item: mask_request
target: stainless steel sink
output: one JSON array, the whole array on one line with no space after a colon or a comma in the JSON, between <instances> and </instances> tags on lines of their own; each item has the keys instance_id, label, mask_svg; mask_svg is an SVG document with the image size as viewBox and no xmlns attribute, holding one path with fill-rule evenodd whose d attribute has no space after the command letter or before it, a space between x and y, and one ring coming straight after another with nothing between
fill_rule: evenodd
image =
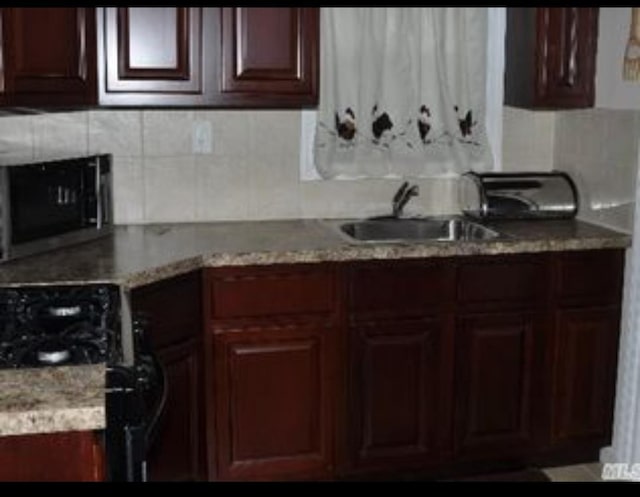
<instances>
[{"instance_id":1,"label":"stainless steel sink","mask_svg":"<svg viewBox=\"0 0 640 497\"><path fill-rule=\"evenodd\" d=\"M433 241L444 242L490 240L501 236L501 234L489 228L461 217L454 216L452 217L403 218L375 218L346 222L338 226L339 231L353 241L364 243L371 242L390 242Z\"/></svg>"}]
</instances>

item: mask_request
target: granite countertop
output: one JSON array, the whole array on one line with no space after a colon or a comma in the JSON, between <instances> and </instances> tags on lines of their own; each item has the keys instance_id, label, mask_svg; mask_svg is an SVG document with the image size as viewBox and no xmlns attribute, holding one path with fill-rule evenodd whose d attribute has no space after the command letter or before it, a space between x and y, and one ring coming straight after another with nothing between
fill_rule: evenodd
<instances>
[{"instance_id":1,"label":"granite countertop","mask_svg":"<svg viewBox=\"0 0 640 497\"><path fill-rule=\"evenodd\" d=\"M0 436L103 429L106 425L105 410L105 364L68 366L44 368L0 370Z\"/></svg>"},{"instance_id":2,"label":"granite countertop","mask_svg":"<svg viewBox=\"0 0 640 497\"><path fill-rule=\"evenodd\" d=\"M336 231L339 220L299 220L193 223L117 226L113 236L5 263L0 266L0 286L110 283L132 288L204 267L239 265L427 257L444 257L489 254L594 249L628 247L632 241L629 235L576 220L495 222L488 225L505 235L498 239L467 242L426 242L401 244L377 243L358 244L350 242Z\"/></svg>"},{"instance_id":3,"label":"granite countertop","mask_svg":"<svg viewBox=\"0 0 640 497\"><path fill-rule=\"evenodd\" d=\"M628 247L632 239L629 235L578 221L501 222L488 225L504 235L498 239L472 242L371 243L361 244L351 242L337 231L340 220L293 220L289 221L267 221L117 226L113 236L5 263L0 266L0 286L110 283L132 288L203 267L239 265L421 257L446 257L471 255ZM0 436L61 431L101 429L105 427L104 387L105 365L89 365L51 368L0 370Z\"/></svg>"}]
</instances>

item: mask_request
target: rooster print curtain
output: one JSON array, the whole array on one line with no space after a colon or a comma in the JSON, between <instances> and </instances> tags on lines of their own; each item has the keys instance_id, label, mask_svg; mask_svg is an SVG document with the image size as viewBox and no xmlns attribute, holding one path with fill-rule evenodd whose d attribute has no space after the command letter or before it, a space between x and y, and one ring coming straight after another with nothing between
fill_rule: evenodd
<instances>
[{"instance_id":1,"label":"rooster print curtain","mask_svg":"<svg viewBox=\"0 0 640 497\"><path fill-rule=\"evenodd\" d=\"M321 8L321 87L314 146L314 162L320 175L326 179L411 176L422 177L462 172L466 170L491 169L492 162L484 125L486 86L487 8Z\"/></svg>"}]
</instances>

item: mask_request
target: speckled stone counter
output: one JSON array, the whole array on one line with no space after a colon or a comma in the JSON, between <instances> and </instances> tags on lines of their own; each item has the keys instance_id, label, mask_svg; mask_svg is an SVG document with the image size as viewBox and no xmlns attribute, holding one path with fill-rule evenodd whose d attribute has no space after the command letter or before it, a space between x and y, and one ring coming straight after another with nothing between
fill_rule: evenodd
<instances>
[{"instance_id":1,"label":"speckled stone counter","mask_svg":"<svg viewBox=\"0 0 640 497\"><path fill-rule=\"evenodd\" d=\"M106 426L105 409L105 364L89 365L30 369L0 370L0 436L102 429Z\"/></svg>"},{"instance_id":2,"label":"speckled stone counter","mask_svg":"<svg viewBox=\"0 0 640 497\"><path fill-rule=\"evenodd\" d=\"M375 243L359 244L350 242L338 233L337 226L341 221L303 220L288 220L119 226L110 237L13 261L0 265L0 286L111 283L133 288L203 267L261 264L429 257L443 257L488 254L594 249L629 247L631 240L629 235L578 221L518 221L495 223L488 225L504 235L498 239L468 242L426 242L402 244Z\"/></svg>"}]
</instances>

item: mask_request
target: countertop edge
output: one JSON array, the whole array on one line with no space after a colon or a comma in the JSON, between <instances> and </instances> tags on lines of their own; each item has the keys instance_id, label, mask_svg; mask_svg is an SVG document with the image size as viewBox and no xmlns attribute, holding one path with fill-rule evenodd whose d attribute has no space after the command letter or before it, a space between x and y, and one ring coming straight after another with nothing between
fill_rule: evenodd
<instances>
[{"instance_id":1,"label":"countertop edge","mask_svg":"<svg viewBox=\"0 0 640 497\"><path fill-rule=\"evenodd\" d=\"M95 407L54 408L39 410L28 410L17 412L0 413L0 436L26 435L62 432L103 430L106 426L105 406L93 406Z\"/></svg>"},{"instance_id":2,"label":"countertop edge","mask_svg":"<svg viewBox=\"0 0 640 497\"><path fill-rule=\"evenodd\" d=\"M622 235L618 237L606 238L557 239L510 240L483 242L466 242L451 244L353 244L327 249L278 250L270 251L232 252L217 252L189 258L133 273L113 283L120 284L130 290L199 269L232 266L335 262L342 262L363 260L405 259L410 258L473 256L564 251L612 249L625 249L631 246L631 237Z\"/></svg>"}]
</instances>

